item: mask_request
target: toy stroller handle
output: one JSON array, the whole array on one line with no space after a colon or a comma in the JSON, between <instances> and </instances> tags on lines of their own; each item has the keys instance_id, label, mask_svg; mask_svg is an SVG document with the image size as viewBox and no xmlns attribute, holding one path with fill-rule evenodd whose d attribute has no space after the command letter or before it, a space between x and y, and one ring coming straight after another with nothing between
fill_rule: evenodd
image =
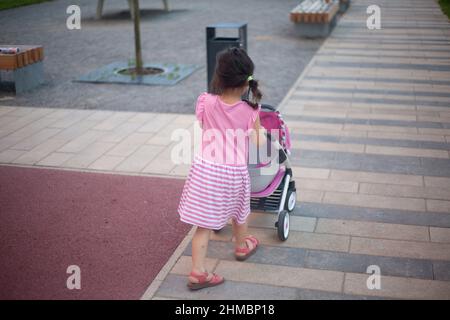
<instances>
[{"instance_id":1,"label":"toy stroller handle","mask_svg":"<svg viewBox=\"0 0 450 320\"><path fill-rule=\"evenodd\" d=\"M271 134L267 131L265 131L266 136L267 140L274 144L278 150L279 154L279 163L281 164L285 163L287 168L291 168L291 164L288 155L284 149L276 139L272 140L272 138Z\"/></svg>"},{"instance_id":2,"label":"toy stroller handle","mask_svg":"<svg viewBox=\"0 0 450 320\"><path fill-rule=\"evenodd\" d=\"M261 110L265 110L275 112L276 110L276 108L270 105L266 104L262 104L261 106Z\"/></svg>"}]
</instances>

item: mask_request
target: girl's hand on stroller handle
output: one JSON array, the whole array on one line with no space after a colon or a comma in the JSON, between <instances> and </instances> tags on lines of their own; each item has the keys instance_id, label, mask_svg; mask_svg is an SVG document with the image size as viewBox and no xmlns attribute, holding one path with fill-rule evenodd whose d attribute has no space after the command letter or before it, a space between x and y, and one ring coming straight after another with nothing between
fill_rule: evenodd
<instances>
[{"instance_id":1,"label":"girl's hand on stroller handle","mask_svg":"<svg viewBox=\"0 0 450 320\"><path fill-rule=\"evenodd\" d=\"M251 141L258 146L260 146L265 145L268 140L270 141L268 137L267 136L267 132L268 131L260 129L262 130L252 130L251 135Z\"/></svg>"},{"instance_id":2,"label":"girl's hand on stroller handle","mask_svg":"<svg viewBox=\"0 0 450 320\"><path fill-rule=\"evenodd\" d=\"M251 137L252 142L256 144L258 146L266 144L267 139L266 136L267 132L265 128L261 126L259 116L258 116L254 124L254 130L252 130Z\"/></svg>"}]
</instances>

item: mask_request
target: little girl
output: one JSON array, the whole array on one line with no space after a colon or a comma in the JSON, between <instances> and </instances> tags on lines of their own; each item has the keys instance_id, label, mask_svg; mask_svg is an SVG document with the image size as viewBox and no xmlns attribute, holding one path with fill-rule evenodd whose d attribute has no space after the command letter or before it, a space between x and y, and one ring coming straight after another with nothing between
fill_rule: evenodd
<instances>
[{"instance_id":1,"label":"little girl","mask_svg":"<svg viewBox=\"0 0 450 320\"><path fill-rule=\"evenodd\" d=\"M250 212L250 180L247 166L249 137L257 145L262 139L263 132L259 122L259 102L262 96L258 88L258 82L253 79L254 65L244 49L232 48L219 53L214 76L211 85L211 93L204 93L199 96L196 107L196 116L202 127L202 136L201 155L196 155L183 190L178 210L181 221L197 226L192 242L192 268L189 278L188 287L193 290L219 285L224 282L224 278L219 275L208 272L205 268L206 254L211 230L221 230L232 218L233 233L236 240L235 255L237 260L243 261L255 252L259 243L256 238L247 234L247 218ZM252 100L241 101L241 97L248 91L252 91ZM238 137L243 131L246 135L243 140Z\"/></svg>"}]
</instances>

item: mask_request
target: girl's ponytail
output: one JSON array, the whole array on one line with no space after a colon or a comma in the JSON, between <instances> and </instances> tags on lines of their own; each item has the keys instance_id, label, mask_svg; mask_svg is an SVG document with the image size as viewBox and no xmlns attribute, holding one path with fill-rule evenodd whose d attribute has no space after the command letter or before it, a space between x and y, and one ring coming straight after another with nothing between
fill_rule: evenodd
<instances>
[{"instance_id":1,"label":"girl's ponytail","mask_svg":"<svg viewBox=\"0 0 450 320\"><path fill-rule=\"evenodd\" d=\"M249 88L246 99L244 99L249 105L255 109L257 109L259 105L259 103L262 97L262 94L258 87L258 81L254 80L252 76L249 76L249 80L248 82ZM250 91L251 93L252 99L250 99Z\"/></svg>"}]
</instances>

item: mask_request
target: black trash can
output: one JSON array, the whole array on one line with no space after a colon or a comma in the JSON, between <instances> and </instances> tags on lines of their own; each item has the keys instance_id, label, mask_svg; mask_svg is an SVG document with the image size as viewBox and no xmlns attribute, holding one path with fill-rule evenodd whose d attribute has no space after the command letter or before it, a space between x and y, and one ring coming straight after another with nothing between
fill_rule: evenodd
<instances>
[{"instance_id":1,"label":"black trash can","mask_svg":"<svg viewBox=\"0 0 450 320\"><path fill-rule=\"evenodd\" d=\"M233 47L239 47L243 48L247 50L247 23L222 23L218 24L207 26L206 31L207 65L207 88L209 92L209 86L212 79L215 67L216 61L216 55L221 51L228 48ZM236 36L232 37L226 36L217 36L216 29L237 29L238 32Z\"/></svg>"}]
</instances>

